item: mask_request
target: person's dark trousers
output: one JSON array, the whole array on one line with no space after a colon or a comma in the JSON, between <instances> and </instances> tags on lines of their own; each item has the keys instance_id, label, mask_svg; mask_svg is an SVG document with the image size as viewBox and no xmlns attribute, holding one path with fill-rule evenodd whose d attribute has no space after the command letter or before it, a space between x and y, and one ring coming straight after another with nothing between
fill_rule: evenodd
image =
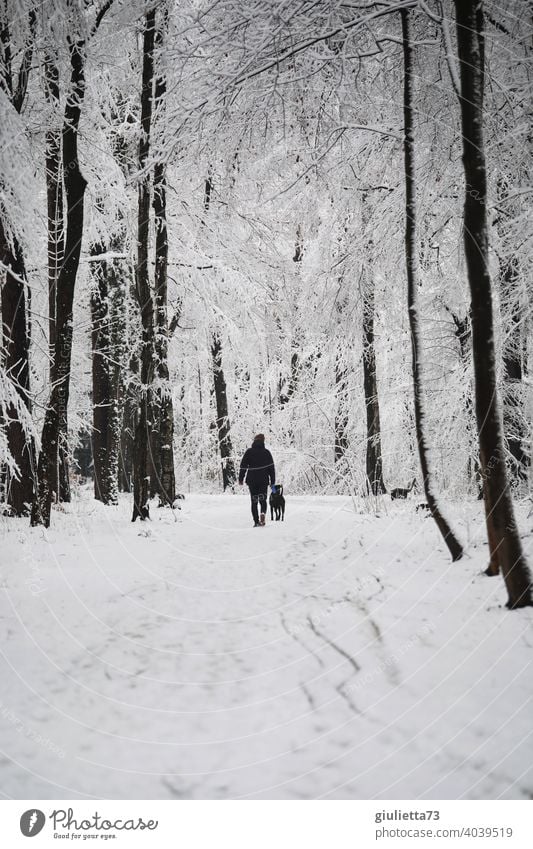
<instances>
[{"instance_id":1,"label":"person's dark trousers","mask_svg":"<svg viewBox=\"0 0 533 849\"><path fill-rule=\"evenodd\" d=\"M254 523L259 524L259 513L260 512L266 515L267 496L267 492L259 492L254 489L250 488L251 504L251 509ZM258 503L259 505L259 510L258 512Z\"/></svg>"}]
</instances>

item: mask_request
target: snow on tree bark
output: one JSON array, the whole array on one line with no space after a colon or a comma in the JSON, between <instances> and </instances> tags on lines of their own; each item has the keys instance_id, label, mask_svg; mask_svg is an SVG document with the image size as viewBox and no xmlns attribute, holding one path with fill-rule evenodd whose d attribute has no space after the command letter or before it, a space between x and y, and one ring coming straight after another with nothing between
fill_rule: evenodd
<instances>
[{"instance_id":1,"label":"snow on tree bark","mask_svg":"<svg viewBox=\"0 0 533 849\"><path fill-rule=\"evenodd\" d=\"M405 161L406 217L405 242L408 300L408 307L411 341L415 421L419 457L426 499L432 515L454 561L459 560L463 554L463 549L440 510L433 490L425 431L422 378L421 343L417 302L418 274L418 251L417 240L415 154L413 115L413 54L410 19L410 10L402 8L401 13L404 66L404 157Z\"/></svg>"},{"instance_id":2,"label":"snow on tree bark","mask_svg":"<svg viewBox=\"0 0 533 849\"><path fill-rule=\"evenodd\" d=\"M120 374L120 394L122 411L120 433L119 476L118 480L119 490L126 493L132 493L133 477L133 465L134 441L139 409L139 389L138 385L139 363L139 357L135 351L128 359L127 364ZM131 328L131 322L125 321L124 334L130 343L133 343Z\"/></svg>"},{"instance_id":3,"label":"snow on tree bark","mask_svg":"<svg viewBox=\"0 0 533 849\"><path fill-rule=\"evenodd\" d=\"M93 417L92 445L95 498L106 504L116 504L118 500L118 480L121 426L121 406L120 373L125 366L124 357L125 350L124 341L124 271L121 267L121 260L115 258L105 259L96 259L92 264L93 284L91 292L92 349L92 389ZM95 257L104 252L103 245L97 244L92 246Z\"/></svg>"},{"instance_id":4,"label":"snow on tree bark","mask_svg":"<svg viewBox=\"0 0 533 849\"><path fill-rule=\"evenodd\" d=\"M169 335L167 302L168 280L168 236L166 206L166 169L164 163L158 159L154 167L153 204L155 228L155 350L157 369L157 387L154 397L154 434L156 438L157 449L154 453L156 472L156 490L159 496L160 504L172 506L175 500L174 441L174 413L168 363L168 343ZM162 122L165 113L166 83L165 71L160 67L156 76L154 98L156 114ZM161 18L156 30L155 40L160 66L162 63L162 55L168 23L167 17L168 13L166 7L160 11Z\"/></svg>"},{"instance_id":5,"label":"snow on tree bark","mask_svg":"<svg viewBox=\"0 0 533 849\"><path fill-rule=\"evenodd\" d=\"M235 467L233 457L233 447L231 435L231 425L228 406L226 379L224 373L222 355L222 343L220 332L216 329L212 332L211 343L211 354L216 411L216 423L217 445L221 460L222 482L223 490L233 487L236 479ZM202 222L205 227L207 214L211 204L213 188L213 178L210 170L205 180L204 189L204 218Z\"/></svg>"},{"instance_id":6,"label":"snow on tree bark","mask_svg":"<svg viewBox=\"0 0 533 849\"><path fill-rule=\"evenodd\" d=\"M91 268L93 280L90 300L92 331L92 398L93 414L92 447L95 498L109 504L108 480L106 475L107 463L107 441L110 391L107 363L110 354L108 308L108 291L105 261L97 260L91 263ZM105 252L102 244L93 244L92 249L93 255L97 256Z\"/></svg>"},{"instance_id":7,"label":"snow on tree bark","mask_svg":"<svg viewBox=\"0 0 533 849\"><path fill-rule=\"evenodd\" d=\"M383 477L383 466L381 444L381 428L379 400L376 369L376 356L374 327L375 321L375 287L373 254L374 248L373 238L371 234L366 241L365 254L365 267L362 273L362 292L363 378L366 414L367 437L366 442L366 471L367 485L372 495L379 495L386 492ZM362 229L367 230L368 201L366 191L362 194Z\"/></svg>"},{"instance_id":8,"label":"snow on tree bark","mask_svg":"<svg viewBox=\"0 0 533 849\"><path fill-rule=\"evenodd\" d=\"M336 400L334 425L335 431L334 458L335 464L339 465L343 463L348 446L348 371L345 357L346 353L346 345L339 345L335 357L335 400Z\"/></svg>"},{"instance_id":9,"label":"snow on tree bark","mask_svg":"<svg viewBox=\"0 0 533 849\"><path fill-rule=\"evenodd\" d=\"M365 281L363 295L363 378L365 398L367 430L366 451L366 473L367 481L370 491L374 495L379 495L386 492L383 477L383 468L381 448L381 431L379 402L376 369L376 361L374 331L375 299L373 280Z\"/></svg>"},{"instance_id":10,"label":"snow on tree bark","mask_svg":"<svg viewBox=\"0 0 533 849\"><path fill-rule=\"evenodd\" d=\"M147 168L150 146L153 101L154 65L155 8L146 13L143 40L143 52L140 131L138 164L140 173L138 193L136 292L140 311L142 328L142 345L140 357L140 405L133 446L133 522L138 517L142 520L149 518L150 478L150 467L153 461L151 438L153 419L154 335L153 303L149 275L150 177Z\"/></svg>"},{"instance_id":11,"label":"snow on tree bark","mask_svg":"<svg viewBox=\"0 0 533 849\"><path fill-rule=\"evenodd\" d=\"M31 335L29 321L26 287L26 274L23 249L15 234L9 233L7 211L2 203L0 207L0 260L2 267L1 299L3 367L16 392L27 409L31 413L29 356ZM6 472L6 500L12 512L17 516L26 515L32 501L34 488L35 450L32 436L27 433L16 406L10 403L2 413L6 433L8 450L16 469L8 468ZM36 19L34 9L29 12L28 40L23 51L17 83L13 76L11 35L6 7L0 12L0 88L17 113L20 113L26 97L28 78L33 52Z\"/></svg>"},{"instance_id":12,"label":"snow on tree bark","mask_svg":"<svg viewBox=\"0 0 533 849\"><path fill-rule=\"evenodd\" d=\"M29 352L30 342L26 312L26 295L25 272L22 249L14 236L11 245L7 237L0 212L0 260L6 269L1 291L3 366L16 391L29 411L31 411L29 362ZM27 514L33 498L33 492L35 460L35 450L32 437L26 431L15 406L11 403L3 413L8 449L17 469L16 473L8 470L6 484L6 500L13 513L18 516Z\"/></svg>"},{"instance_id":13,"label":"snow on tree bark","mask_svg":"<svg viewBox=\"0 0 533 849\"><path fill-rule=\"evenodd\" d=\"M50 366L49 373L51 386L56 382L55 358L57 281L64 256L65 242L63 200L63 189L61 143L61 126L53 126L46 131L45 146L46 187L47 195L48 281ZM70 501L68 450L68 421L66 414L61 417L58 461L55 468L51 486L59 501ZM44 63L45 93L52 111L51 123L56 124L55 112L60 108L59 72L55 58L50 50L46 50Z\"/></svg>"},{"instance_id":14,"label":"snow on tree bark","mask_svg":"<svg viewBox=\"0 0 533 849\"><path fill-rule=\"evenodd\" d=\"M455 0L457 35L461 85L461 122L465 181L464 224L464 246L471 297L472 336L475 382L475 402L480 448L480 461L482 470L487 531L491 557L490 573L494 574L500 566L508 594L507 606L512 609L533 605L531 576L523 551L515 519L505 460L503 432L497 389L492 290L490 275L487 218L487 182L483 127L484 70L483 4L478 0Z\"/></svg>"},{"instance_id":15,"label":"snow on tree bark","mask_svg":"<svg viewBox=\"0 0 533 849\"><path fill-rule=\"evenodd\" d=\"M221 460L223 489L232 488L236 480L228 405L226 382L222 365L222 346L220 337L216 332L212 339L211 351L212 357L215 398L217 414L216 421L217 439Z\"/></svg>"},{"instance_id":16,"label":"snow on tree bark","mask_svg":"<svg viewBox=\"0 0 533 849\"><path fill-rule=\"evenodd\" d=\"M518 261L514 255L500 258L499 278L501 310L505 319L506 335L503 341L502 357L504 370L503 379L503 418L504 436L510 456L510 470L512 479L517 484L525 480L530 460L527 450L527 425L524 413L524 398L523 371L524 349L522 327L523 310L520 301L520 279Z\"/></svg>"},{"instance_id":17,"label":"snow on tree bark","mask_svg":"<svg viewBox=\"0 0 533 849\"><path fill-rule=\"evenodd\" d=\"M31 524L49 526L55 473L62 430L66 421L69 395L73 326L73 300L82 244L86 182L80 170L78 155L78 130L85 90L85 41L75 40L70 43L69 53L71 73L69 90L66 101L62 133L63 155L63 177L67 207L66 224L65 257L57 280L56 303L56 334L54 356L56 381L52 386L49 402L44 421L37 472L38 488L33 502Z\"/></svg>"}]
</instances>

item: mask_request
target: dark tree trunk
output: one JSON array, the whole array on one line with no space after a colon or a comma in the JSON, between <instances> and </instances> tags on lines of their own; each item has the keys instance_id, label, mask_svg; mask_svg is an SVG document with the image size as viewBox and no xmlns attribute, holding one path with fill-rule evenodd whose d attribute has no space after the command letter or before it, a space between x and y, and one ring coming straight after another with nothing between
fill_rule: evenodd
<instances>
[{"instance_id":1,"label":"dark tree trunk","mask_svg":"<svg viewBox=\"0 0 533 849\"><path fill-rule=\"evenodd\" d=\"M119 490L126 493L132 492L133 476L133 462L134 440L137 424L139 405L139 397L137 385L138 381L139 364L137 356L133 355L130 359L127 370L128 379L121 381L121 395L123 399L121 429L120 435L119 484Z\"/></svg>"},{"instance_id":2,"label":"dark tree trunk","mask_svg":"<svg viewBox=\"0 0 533 849\"><path fill-rule=\"evenodd\" d=\"M64 256L63 187L61 169L61 127L47 130L45 138L46 167L47 209L48 243L48 276L49 322L50 372L50 381L54 380L53 371L55 339L56 331L56 291L57 281ZM49 54L45 58L45 89L48 101L54 109L59 105L59 74L57 66Z\"/></svg>"},{"instance_id":3,"label":"dark tree trunk","mask_svg":"<svg viewBox=\"0 0 533 849\"><path fill-rule=\"evenodd\" d=\"M280 378L280 389L279 400L280 406L286 405L290 400L296 391L298 386L300 371L300 360L298 350L298 340L296 337L291 343L291 355L289 376L286 382L286 390L284 391L285 380L282 375ZM299 332L296 336L299 337Z\"/></svg>"},{"instance_id":4,"label":"dark tree trunk","mask_svg":"<svg viewBox=\"0 0 533 849\"><path fill-rule=\"evenodd\" d=\"M300 369L299 354L299 350L297 338L293 341L292 346L290 369L290 374L287 391L286 402L289 401L296 391L298 384Z\"/></svg>"},{"instance_id":5,"label":"dark tree trunk","mask_svg":"<svg viewBox=\"0 0 533 849\"><path fill-rule=\"evenodd\" d=\"M118 468L120 437L120 372L123 358L121 333L124 323L122 314L123 306L123 281L115 264L118 260L112 259L108 261L95 259L91 264L93 280L91 296L92 342L92 373L93 433L92 437L95 498L106 504L116 504L118 500ZM95 257L104 251L104 245L95 245L92 252Z\"/></svg>"},{"instance_id":6,"label":"dark tree trunk","mask_svg":"<svg viewBox=\"0 0 533 849\"><path fill-rule=\"evenodd\" d=\"M135 432L133 458L133 498L134 502L132 520L149 518L150 472L152 461L151 435L153 411L152 398L154 345L154 321L152 296L149 277L148 255L150 203L150 180L148 175L142 173L148 162L152 116L154 76L155 9L146 14L143 42L142 88L141 99L141 135L139 143L139 170L141 174L138 190L136 293L140 311L142 327L142 344L140 360L140 408Z\"/></svg>"},{"instance_id":7,"label":"dark tree trunk","mask_svg":"<svg viewBox=\"0 0 533 849\"><path fill-rule=\"evenodd\" d=\"M211 350L215 399L217 414L216 419L217 441L221 462L223 490L233 487L236 479L231 436L231 430L228 407L226 383L222 360L222 344L219 332L214 331L212 337ZM205 181L204 196L204 224L210 207L213 189L213 181L210 169Z\"/></svg>"},{"instance_id":8,"label":"dark tree trunk","mask_svg":"<svg viewBox=\"0 0 533 849\"><path fill-rule=\"evenodd\" d=\"M68 408L61 408L59 422L58 451L56 465L54 472L52 490L55 494L56 500L62 502L70 502L71 498L69 466L68 427Z\"/></svg>"},{"instance_id":9,"label":"dark tree trunk","mask_svg":"<svg viewBox=\"0 0 533 849\"><path fill-rule=\"evenodd\" d=\"M198 357L197 366L198 398L199 404L199 420L201 426L204 420L204 405L202 385L202 377L200 361ZM204 470L203 455L203 440L200 439L199 451L200 479L203 480L204 475L203 468Z\"/></svg>"},{"instance_id":10,"label":"dark tree trunk","mask_svg":"<svg viewBox=\"0 0 533 849\"><path fill-rule=\"evenodd\" d=\"M77 41L70 45L71 80L65 110L62 134L63 152L63 177L66 197L67 217L65 256L57 281L56 304L56 336L54 352L55 377L44 422L38 466L38 490L33 502L31 522L49 527L55 468L57 464L59 443L63 424L67 420L72 342L73 298L80 257L83 232L84 202L86 182L79 168L78 151L78 128L85 91L84 62L85 43Z\"/></svg>"},{"instance_id":11,"label":"dark tree trunk","mask_svg":"<svg viewBox=\"0 0 533 849\"><path fill-rule=\"evenodd\" d=\"M45 138L48 248L48 278L50 381L51 387L56 381L55 359L56 323L56 301L57 283L64 256L64 239L63 182L61 170L61 128L57 127L47 131ZM66 414L61 417L58 459L50 485L58 500L70 502L70 490L68 464L68 423ZM45 91L47 100L54 111L58 109L60 101L59 88L59 74L56 62L49 52L45 57Z\"/></svg>"},{"instance_id":12,"label":"dark tree trunk","mask_svg":"<svg viewBox=\"0 0 533 849\"><path fill-rule=\"evenodd\" d=\"M3 366L16 392L27 409L31 411L29 369L30 329L26 300L26 275L22 248L14 234L9 239L6 224L5 211L0 205L0 260L3 265L2 270L1 301ZM3 412L8 450L17 467L16 473L6 469L4 480L7 503L16 516L27 515L34 493L35 450L32 438L27 434L17 408L10 404ZM0 88L15 110L20 114L26 95L29 73L32 61L36 22L36 10L30 10L28 24L28 39L24 47L16 83L13 77L11 35L5 6L0 12Z\"/></svg>"},{"instance_id":13,"label":"dark tree trunk","mask_svg":"<svg viewBox=\"0 0 533 849\"><path fill-rule=\"evenodd\" d=\"M511 459L510 470L514 483L519 483L527 478L527 470L530 461L526 447L527 434L522 396L523 390L522 340L521 325L523 314L517 297L519 280L518 263L515 257L505 259L500 268L500 277L502 312L507 323L503 351L504 380L503 385L503 419L504 435Z\"/></svg>"},{"instance_id":14,"label":"dark tree trunk","mask_svg":"<svg viewBox=\"0 0 533 849\"><path fill-rule=\"evenodd\" d=\"M24 262L20 246L15 238L9 244L0 214L0 260L6 268L4 281L1 287L2 340L3 350L3 366L21 400L30 412L29 350L30 342L27 321ZM33 440L27 435L16 408L11 404L3 414L8 449L17 467L17 474L8 470L5 482L7 503L15 515L20 516L27 514L33 498L35 455Z\"/></svg>"},{"instance_id":15,"label":"dark tree trunk","mask_svg":"<svg viewBox=\"0 0 533 849\"><path fill-rule=\"evenodd\" d=\"M297 326L292 343L291 363L289 383L287 393L287 401L295 394L298 384L300 373L300 361L299 352L300 348L299 341L300 333ZM297 269L300 269L304 253L304 245L301 225L298 225L296 233L295 252L293 256L293 260L297 265Z\"/></svg>"},{"instance_id":16,"label":"dark tree trunk","mask_svg":"<svg viewBox=\"0 0 533 849\"><path fill-rule=\"evenodd\" d=\"M293 256L293 261L296 263L301 263L303 259L304 247L302 229L299 224L296 231L295 252Z\"/></svg>"},{"instance_id":17,"label":"dark tree trunk","mask_svg":"<svg viewBox=\"0 0 533 849\"><path fill-rule=\"evenodd\" d=\"M107 365L109 354L109 325L107 312L108 296L105 262L96 260L90 263L93 281L90 299L92 330L92 395L93 417L92 446L95 498L107 504L109 497L106 472L107 460L107 442L109 403L109 383ZM93 256L103 253L103 245L97 244L92 247Z\"/></svg>"},{"instance_id":18,"label":"dark tree trunk","mask_svg":"<svg viewBox=\"0 0 533 849\"><path fill-rule=\"evenodd\" d=\"M469 380L465 383L464 398L464 404L466 419L466 426L469 438L468 479L474 481L478 494L478 500L483 497L482 489L483 483L479 460L479 448L472 397L472 388ZM460 357L466 379L466 374L470 363L471 333L470 314L460 317L447 307L446 308L452 317L455 327L455 334L459 342Z\"/></svg>"},{"instance_id":19,"label":"dark tree trunk","mask_svg":"<svg viewBox=\"0 0 533 849\"><path fill-rule=\"evenodd\" d=\"M300 348L300 331L297 324L291 342L291 349L290 370L286 385L286 392L282 388L284 383L283 379L280 379L280 387L279 400L280 406L286 405L297 391L299 381L301 368L299 352ZM304 256L304 244L301 226L299 224L296 231L295 250L292 260L297 264L297 269L299 269ZM289 429L288 436L292 443L294 436L292 429Z\"/></svg>"},{"instance_id":20,"label":"dark tree trunk","mask_svg":"<svg viewBox=\"0 0 533 849\"><path fill-rule=\"evenodd\" d=\"M507 606L512 609L533 604L531 577L524 555L515 519L505 460L503 430L498 401L491 283L488 264L487 185L483 130L484 46L483 37L483 6L481 0L455 0L458 50L460 66L461 92L460 96L464 170L466 187L464 210L464 241L467 270L472 302L472 337L475 383L475 400L480 449L480 459L484 483L485 510L492 569L497 565L501 568L508 593Z\"/></svg>"},{"instance_id":21,"label":"dark tree trunk","mask_svg":"<svg viewBox=\"0 0 533 849\"><path fill-rule=\"evenodd\" d=\"M377 381L375 343L375 285L373 268L374 264L374 243L368 223L368 209L367 190L362 193L362 223L366 239L365 256L365 267L361 276L362 300L363 380L366 414L366 467L367 489L373 495L385 494L386 490L383 479L383 468L381 444L381 431L379 399Z\"/></svg>"},{"instance_id":22,"label":"dark tree trunk","mask_svg":"<svg viewBox=\"0 0 533 849\"><path fill-rule=\"evenodd\" d=\"M175 479L173 445L174 441L174 413L168 366L168 344L169 336L167 302L168 276L168 241L166 207L166 176L164 163L157 161L154 168L154 184L153 205L155 224L155 303L156 335L155 344L157 371L156 419L156 430L158 441L156 460L157 464L157 490L161 505L173 505L175 498ZM155 85L155 99L156 114L164 110L166 94L166 77L162 71L157 74ZM158 27L155 40L160 58L167 26L165 10L162 11L163 20Z\"/></svg>"},{"instance_id":23,"label":"dark tree trunk","mask_svg":"<svg viewBox=\"0 0 533 849\"><path fill-rule=\"evenodd\" d=\"M336 465L341 464L343 462L348 445L348 439L347 434L348 426L347 367L345 359L345 347L341 350L337 350L335 361L335 383L336 405L334 425L335 431L334 460Z\"/></svg>"},{"instance_id":24,"label":"dark tree trunk","mask_svg":"<svg viewBox=\"0 0 533 849\"><path fill-rule=\"evenodd\" d=\"M417 302L418 272L418 253L416 227L416 194L414 148L413 109L413 55L410 28L410 10L403 9L401 13L404 63L404 145L406 200L406 225L405 244L408 293L408 308L411 336L415 423L419 457L426 499L432 515L454 561L459 560L463 554L462 547L440 511L432 486L425 433L425 423L424 418L420 334Z\"/></svg>"},{"instance_id":25,"label":"dark tree trunk","mask_svg":"<svg viewBox=\"0 0 533 849\"><path fill-rule=\"evenodd\" d=\"M211 349L213 365L214 386L217 414L216 424L218 445L221 459L223 489L232 488L236 479L227 400L226 383L222 365L222 347L219 335L215 333L213 336Z\"/></svg>"},{"instance_id":26,"label":"dark tree trunk","mask_svg":"<svg viewBox=\"0 0 533 849\"><path fill-rule=\"evenodd\" d=\"M383 479L381 441L380 413L376 369L376 362L374 332L374 317L375 311L374 282L365 280L363 296L363 367L367 430L366 453L366 471L367 481L370 491L375 496L386 492Z\"/></svg>"},{"instance_id":27,"label":"dark tree trunk","mask_svg":"<svg viewBox=\"0 0 533 849\"><path fill-rule=\"evenodd\" d=\"M124 397L122 378L127 365L126 348L126 291L130 283L130 275L124 259L115 258L108 261L107 272L109 299L109 331L110 357L108 361L109 399L109 413L107 450L109 470L109 503L118 503L119 466L121 445L121 435L124 406Z\"/></svg>"}]
</instances>

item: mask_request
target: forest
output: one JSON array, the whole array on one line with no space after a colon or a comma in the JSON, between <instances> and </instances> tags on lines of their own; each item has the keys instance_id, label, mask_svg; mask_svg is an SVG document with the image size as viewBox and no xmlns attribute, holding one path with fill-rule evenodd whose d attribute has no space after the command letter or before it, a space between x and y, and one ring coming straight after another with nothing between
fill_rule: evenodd
<instances>
[{"instance_id":1,"label":"forest","mask_svg":"<svg viewBox=\"0 0 533 849\"><path fill-rule=\"evenodd\" d=\"M528 553L532 506L533 221L530 208L533 172L533 18L521 0L86 0L0 0L0 272L2 329L0 374L0 522L10 560L20 561L26 586L53 583L61 538L70 547L80 533L85 589L107 561L100 534L126 562L140 545L162 546L210 593L221 578L192 572L191 559L237 563L243 548L249 553L247 504L238 486L239 462L255 433L265 432L287 500L287 518L273 556L290 571L291 508L306 525L292 531L300 542L326 514L339 517L338 542L374 529L360 551L382 539L388 552L376 555L361 585L403 588L387 571L397 547L413 543L408 559L414 569L437 556L439 573L456 576L467 612L495 594L510 612L533 605ZM336 636L328 598L323 614L308 614L307 632L317 638L326 618ZM340 558L324 521L323 550L333 570ZM400 638L399 645L418 644L426 618ZM298 642L302 628L282 619L285 639ZM273 537L258 542L265 564ZM230 527L238 533L233 547L221 538Z\"/></svg>"}]
</instances>

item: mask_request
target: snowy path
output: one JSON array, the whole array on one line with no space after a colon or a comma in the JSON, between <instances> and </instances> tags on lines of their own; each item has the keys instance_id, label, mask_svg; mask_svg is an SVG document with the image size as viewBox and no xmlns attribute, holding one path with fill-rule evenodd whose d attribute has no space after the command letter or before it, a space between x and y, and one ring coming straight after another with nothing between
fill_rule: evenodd
<instances>
[{"instance_id":1,"label":"snowy path","mask_svg":"<svg viewBox=\"0 0 533 849\"><path fill-rule=\"evenodd\" d=\"M3 582L0 612L2 683L0 699L1 790L6 797L25 798L317 798L497 798L521 798L533 796L532 692L533 611L505 612L502 581L480 576L486 550L476 504L453 519L470 542L470 557L452 566L431 521L414 514L412 503L389 509L389 516L355 515L344 498L289 498L286 522L252 530L245 496L189 496L176 523L168 512L157 511L149 526L129 523L129 500L109 509L85 499L69 506L69 515L55 514L50 531L30 530L25 521L2 520L0 546Z\"/></svg>"}]
</instances>

